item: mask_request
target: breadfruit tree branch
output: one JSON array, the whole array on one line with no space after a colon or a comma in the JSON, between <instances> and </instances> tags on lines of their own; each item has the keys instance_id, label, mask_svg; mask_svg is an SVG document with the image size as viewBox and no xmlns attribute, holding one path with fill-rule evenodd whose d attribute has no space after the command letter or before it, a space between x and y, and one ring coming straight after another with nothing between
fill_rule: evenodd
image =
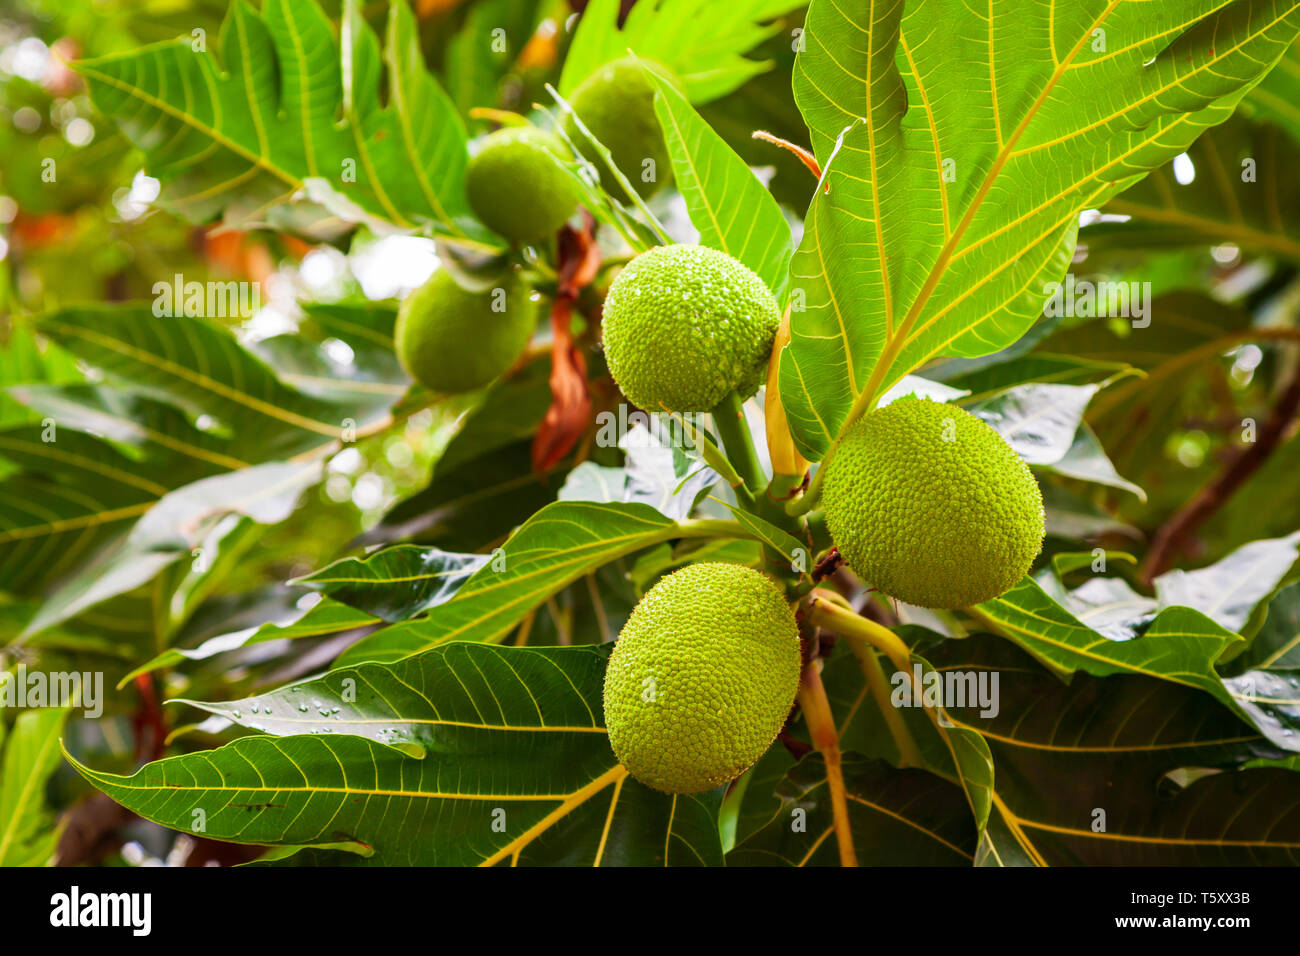
<instances>
[{"instance_id":1,"label":"breadfruit tree branch","mask_svg":"<svg viewBox=\"0 0 1300 956\"><path fill-rule=\"evenodd\" d=\"M743 487L751 501L760 493L764 484L764 477L744 411L743 403L734 390L711 412L713 421L723 445L723 451L743 481Z\"/></svg>"},{"instance_id":2,"label":"breadfruit tree branch","mask_svg":"<svg viewBox=\"0 0 1300 956\"><path fill-rule=\"evenodd\" d=\"M798 697L813 744L822 755L825 764L835 832L842 866L857 867L857 860L848 813L838 736L826 693L819 674L819 662L814 660L805 666L798 693Z\"/></svg>"}]
</instances>

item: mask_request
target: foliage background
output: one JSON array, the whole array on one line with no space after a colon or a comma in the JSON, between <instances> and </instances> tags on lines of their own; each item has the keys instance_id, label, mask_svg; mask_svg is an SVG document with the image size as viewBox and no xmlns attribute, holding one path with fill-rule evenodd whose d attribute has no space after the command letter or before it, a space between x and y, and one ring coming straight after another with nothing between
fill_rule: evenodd
<instances>
[{"instance_id":1,"label":"foliage background","mask_svg":"<svg viewBox=\"0 0 1300 956\"><path fill-rule=\"evenodd\" d=\"M390 353L395 304L439 263L473 272L499 243L472 219L457 190L464 150L443 148L490 129L478 106L533 114L623 48L675 61L688 95L660 98L678 180L650 208L670 237L721 246L809 300L781 367L781 393L799 451L817 461L834 442L812 420L847 416L900 375L986 415L1034 466L1048 502L1048 543L1032 577L1004 598L957 617L892 606L840 577L834 583L867 618L894 629L928 668L1007 673L1000 719L953 711L954 730L906 716L923 758L910 764L846 641L813 640L839 735L858 860L882 863L1294 862L1300 847L1300 677L1298 370L1300 67L1293 12L1243 0L1225 6L1220 27L1245 31L1241 64L1224 51L1222 87L1204 86L1163 48L1176 35L1193 59L1209 43L1194 4L1174 3L1152 27L1119 19L1110 38L1122 50L1135 31L1173 77L1167 116L1140 90L1109 119L1107 85L1087 75L1026 133L1047 158L1009 171L997 188L1033 197L1085 166L1087 189L1050 195L1024 262L1000 244L1006 223L969 205L981 249L956 265L931 259L940 214L913 148L931 134L981 174L1025 105L1008 96L988 113L963 23L911 47L930 4L890 5L866 31L831 4L640 2L617 34L618 4L596 1L580 20L557 0L349 4L28 1L0 3L0 651L3 668L103 673L105 716L41 709L1 713L0 863L247 862L269 845L309 846L281 862L665 862L837 863L827 765L801 724L731 791L669 802L619 776L598 724L602 657L640 593L669 568L696 559L737 560L780 571L788 532L751 519L747 534L692 530L691 521L733 521L725 483L694 502L718 477L661 449L628 456L594 442L594 414L619 403L599 356L595 306L625 243L653 240L655 222L588 187L607 263L579 299L574 334L590 404L570 435L547 425L554 333L542 328L526 362L484 393L445 399L412 387ZM1040 316L1041 302L1003 304L1007 289L1067 268L1079 280L1150 283L1153 322ZM288 827L266 808L323 749L379 788L434 792L449 775L468 782L457 800L320 801ZM152 319L154 284L173 278L257 282L264 298L256 313L200 323ZM194 833L186 806L130 777L143 762L223 748L215 758L157 765L166 781L214 787L251 764L262 774ZM880 304L892 294L922 325L961 314L960 343L914 355L881 333ZM1152 162L1094 175L1088 162L1153 127L1168 139ZM205 78L190 49L196 35L226 59L225 112L190 97ZM479 822L508 778L529 838L500 844ZM317 175L357 151L375 174L353 193L323 187ZM1053 59L1030 44L998 81L1029 93ZM302 125L292 135L258 125L257 99L278 90ZM813 151L831 189L820 191L797 154L751 136L756 129ZM496 583L474 572L506 539L523 559ZM844 341L821 353L834 301L858 303ZM882 231L876 256L845 212L871 208ZM899 123L893 95L905 87L932 125ZM1089 816L1100 804L1130 841L1095 838ZM877 193L852 176L855 150L880 163ZM544 507L577 530L515 529ZM307 40L298 70L280 58L289 36ZM809 813L811 838L783 825L792 807ZM337 63L350 50L356 83L344 96ZM538 470L538 433L561 449ZM166 91L146 109L126 88ZM1071 4L1077 32L1097 4ZM751 251L782 232L767 261ZM345 679L374 691L348 701ZM722 228L714 209L745 211ZM816 514L803 532L826 544ZM827 63L858 56L838 78ZM493 693L518 680L531 694ZM758 401L750 421L764 450ZM569 733L518 732L554 723Z\"/></svg>"}]
</instances>

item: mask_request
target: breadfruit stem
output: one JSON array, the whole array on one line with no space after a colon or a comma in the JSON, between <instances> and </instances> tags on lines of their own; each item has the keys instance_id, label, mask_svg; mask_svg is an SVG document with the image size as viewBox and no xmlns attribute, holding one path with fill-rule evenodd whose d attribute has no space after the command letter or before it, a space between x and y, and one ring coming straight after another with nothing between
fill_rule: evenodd
<instances>
[{"instance_id":1,"label":"breadfruit stem","mask_svg":"<svg viewBox=\"0 0 1300 956\"><path fill-rule=\"evenodd\" d=\"M811 661L805 666L798 693L798 698L813 744L823 756L831 799L834 827L842 867L857 867L857 861L848 812L838 735L824 687L820 678L819 661Z\"/></svg>"},{"instance_id":2,"label":"breadfruit stem","mask_svg":"<svg viewBox=\"0 0 1300 956\"><path fill-rule=\"evenodd\" d=\"M860 615L843 605L843 600L840 596L819 588L810 593L805 606L805 619L814 625L828 629L851 639L864 641L887 656L896 669L906 674L911 673L911 654L905 643L888 628Z\"/></svg>"},{"instance_id":3,"label":"breadfruit stem","mask_svg":"<svg viewBox=\"0 0 1300 956\"><path fill-rule=\"evenodd\" d=\"M806 514L814 508L820 499L821 487L826 470L826 466L830 454L819 464L803 494L790 499L786 504L784 509L787 514L796 517Z\"/></svg>"},{"instance_id":4,"label":"breadfruit stem","mask_svg":"<svg viewBox=\"0 0 1300 956\"><path fill-rule=\"evenodd\" d=\"M752 496L759 494L765 483L763 470L758 458L743 407L743 402L733 389L711 413L718 433L722 440L725 453L743 480L745 487Z\"/></svg>"},{"instance_id":5,"label":"breadfruit stem","mask_svg":"<svg viewBox=\"0 0 1300 956\"><path fill-rule=\"evenodd\" d=\"M901 711L891 703L891 692L889 682L873 648L864 641L850 639L849 644L861 667L869 689L899 751L901 767L922 767L923 763L915 740L903 720Z\"/></svg>"},{"instance_id":6,"label":"breadfruit stem","mask_svg":"<svg viewBox=\"0 0 1300 956\"><path fill-rule=\"evenodd\" d=\"M868 686L899 749L901 766L924 766L920 751L899 710L891 704L888 681L874 653L878 650L889 658L895 669L912 678L910 649L891 630L854 612L842 595L820 588L811 592L806 605L805 620L816 626L826 628L847 638L868 682Z\"/></svg>"}]
</instances>

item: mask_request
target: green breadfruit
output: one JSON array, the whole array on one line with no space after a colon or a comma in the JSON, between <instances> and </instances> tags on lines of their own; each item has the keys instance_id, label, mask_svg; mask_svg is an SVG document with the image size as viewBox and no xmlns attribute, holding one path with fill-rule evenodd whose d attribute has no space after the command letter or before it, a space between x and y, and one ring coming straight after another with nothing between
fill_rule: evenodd
<instances>
[{"instance_id":1,"label":"green breadfruit","mask_svg":"<svg viewBox=\"0 0 1300 956\"><path fill-rule=\"evenodd\" d=\"M510 240L521 242L540 240L557 231L575 211L579 200L578 188L571 178L554 160L568 155L563 141L555 134L532 127L510 127L496 131L487 137L468 165L466 187L469 203L475 214L489 228Z\"/></svg>"},{"instance_id":2,"label":"green breadfruit","mask_svg":"<svg viewBox=\"0 0 1300 956\"><path fill-rule=\"evenodd\" d=\"M643 198L650 196L671 179L671 160L654 108L655 88L643 71L647 67L677 86L677 81L668 68L652 61L626 57L603 65L578 86L569 100L574 111L598 142L609 150L615 165ZM566 116L565 132L600 172L607 191L619 199L631 199L607 172L595 149L577 127L571 116Z\"/></svg>"},{"instance_id":3,"label":"green breadfruit","mask_svg":"<svg viewBox=\"0 0 1300 956\"><path fill-rule=\"evenodd\" d=\"M953 609L981 603L1004 593L1024 576L1041 548L1045 530L1043 502L1038 485L1023 460L988 424L956 406L908 397L873 411L849 429L827 466L822 498L826 522L832 538L846 562L867 583L904 602L930 608Z\"/></svg>"},{"instance_id":4,"label":"green breadfruit","mask_svg":"<svg viewBox=\"0 0 1300 956\"><path fill-rule=\"evenodd\" d=\"M540 309L528 285L514 272L496 286L480 292L463 288L448 271L438 269L429 280L402 302L394 332L397 356L409 375L433 391L449 393L464 392L486 384L510 367L525 349L536 327Z\"/></svg>"},{"instance_id":5,"label":"green breadfruit","mask_svg":"<svg viewBox=\"0 0 1300 956\"><path fill-rule=\"evenodd\" d=\"M762 382L780 318L777 302L760 277L727 254L702 246L676 245L655 248L634 258L611 284L604 304L603 323L604 348L611 373L629 402L649 411L710 412L734 388L744 397L753 394Z\"/></svg>"},{"instance_id":6,"label":"green breadfruit","mask_svg":"<svg viewBox=\"0 0 1300 956\"><path fill-rule=\"evenodd\" d=\"M755 763L779 733L793 705L801 672L801 647L794 615L777 586L763 574L741 565L708 563L689 566L663 578L637 603L621 633L607 665L604 688L605 720L614 754L633 777L648 786L669 793L698 793L726 783Z\"/></svg>"}]
</instances>

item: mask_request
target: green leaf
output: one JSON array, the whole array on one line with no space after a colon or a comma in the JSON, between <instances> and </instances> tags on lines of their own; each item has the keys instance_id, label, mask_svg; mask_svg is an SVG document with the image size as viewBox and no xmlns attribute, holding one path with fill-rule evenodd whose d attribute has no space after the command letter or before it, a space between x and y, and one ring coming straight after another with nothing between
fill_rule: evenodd
<instances>
[{"instance_id":1,"label":"green leaf","mask_svg":"<svg viewBox=\"0 0 1300 956\"><path fill-rule=\"evenodd\" d=\"M903 751L877 699L864 679L865 671L857 659L857 653L873 653L890 682L891 690L886 705L897 710L906 729L916 743L923 769L964 790L972 824L978 835L980 848L997 839L998 809L993 803L994 769L987 742L975 731L933 719L931 708L942 714L943 699L925 699L926 682L934 680L935 670L926 659L914 650L910 658L911 673L898 673L890 661L872 650L858 649L856 653L842 652L837 648L822 675L835 714L841 718L838 730L842 747L900 766ZM906 627L899 634L917 650L943 638L920 628ZM922 681L920 698L913 691L918 666Z\"/></svg>"},{"instance_id":2,"label":"green leaf","mask_svg":"<svg viewBox=\"0 0 1300 956\"><path fill-rule=\"evenodd\" d=\"M319 459L300 463L269 463L196 481L160 497L120 542L96 555L92 561L66 580L45 600L24 633L32 634L81 613L98 603L131 590L152 579L163 568L203 547L215 553L220 540L234 528L221 522L227 515L240 514L260 524L276 524L289 516L304 489L319 481L324 463Z\"/></svg>"},{"instance_id":3,"label":"green leaf","mask_svg":"<svg viewBox=\"0 0 1300 956\"><path fill-rule=\"evenodd\" d=\"M724 95L767 68L769 64L748 60L741 55L761 43L776 28L758 25L804 5L804 0L739 0L724 4L702 0L647 0L634 7L621 28L618 24L620 8L619 0L592 0L585 8L564 61L559 92L566 96L598 67L626 55L628 50L667 66L678 76L692 103L703 103Z\"/></svg>"},{"instance_id":4,"label":"green leaf","mask_svg":"<svg viewBox=\"0 0 1300 956\"><path fill-rule=\"evenodd\" d=\"M928 5L853 7L813 0L795 73L795 92L823 172L791 270L796 307L780 373L782 399L800 448L809 459L823 459L845 426L873 406L877 396L905 374L941 355L976 356L1000 350L1024 333L1042 310L1048 284L1064 275L1075 245L1078 218L1186 148L1207 127L1221 122L1300 31L1300 12L1278 1L1227 5L1210 12L1193 0L1166 2L1158 19L1134 5L1085 2L1033 6L951 7L938 17Z\"/></svg>"},{"instance_id":5,"label":"green leaf","mask_svg":"<svg viewBox=\"0 0 1300 956\"><path fill-rule=\"evenodd\" d=\"M899 770L880 760L871 760L855 754L844 754L843 766L851 832L859 866L939 866L970 865L976 842L970 812L959 788L922 770ZM775 781L760 775L750 780L739 828L746 833L727 856L727 865L839 866L840 860L833 825L825 765L821 755L813 752Z\"/></svg>"},{"instance_id":6,"label":"green leaf","mask_svg":"<svg viewBox=\"0 0 1300 956\"><path fill-rule=\"evenodd\" d=\"M549 363L534 361L514 376L498 381L483 393L480 404L470 410L435 464L430 485L396 505L376 528L361 539L365 545L413 536L449 551L478 551L495 543L553 499L562 481L561 469L538 477L531 467L531 441L550 404Z\"/></svg>"},{"instance_id":7,"label":"green leaf","mask_svg":"<svg viewBox=\"0 0 1300 956\"><path fill-rule=\"evenodd\" d=\"M119 690L138 676L165 668L172 668L186 661L202 661L223 653L271 641L324 636L358 629L377 623L377 619L359 610L326 598L318 602L292 620L281 622L269 621L259 626L217 635L192 648L169 648L128 673L118 684Z\"/></svg>"},{"instance_id":8,"label":"green leaf","mask_svg":"<svg viewBox=\"0 0 1300 956\"><path fill-rule=\"evenodd\" d=\"M1087 405L1099 389L1098 385L1064 385L1031 383L1014 387L969 406L967 410L986 420L1026 462L1032 465L1052 465L1064 458L1073 444Z\"/></svg>"},{"instance_id":9,"label":"green leaf","mask_svg":"<svg viewBox=\"0 0 1300 956\"><path fill-rule=\"evenodd\" d=\"M134 461L99 439L70 430L60 432L56 425L52 428L37 426L11 429L0 433L0 459L22 470L0 482L0 585L17 593L31 593L66 575L128 527L127 523L140 517L170 489L151 464Z\"/></svg>"},{"instance_id":10,"label":"green leaf","mask_svg":"<svg viewBox=\"0 0 1300 956\"><path fill-rule=\"evenodd\" d=\"M40 419L31 410L21 407L22 400L13 395L14 388L22 383L48 383L71 384L80 382L83 377L70 356L58 349L43 349L34 332L31 323L26 321L16 322L11 319L4 325L0 325L0 428L31 424ZM0 283L0 304L4 303L4 287Z\"/></svg>"},{"instance_id":11,"label":"green leaf","mask_svg":"<svg viewBox=\"0 0 1300 956\"><path fill-rule=\"evenodd\" d=\"M743 528L729 522L706 520L674 522L647 505L558 501L546 507L529 519L502 547L493 561L477 571L450 600L431 609L428 616L384 629L360 641L339 658L340 665L369 660L389 661L452 641L490 641L503 635L548 597L597 567L662 542L691 537L747 537Z\"/></svg>"},{"instance_id":12,"label":"green leaf","mask_svg":"<svg viewBox=\"0 0 1300 956\"><path fill-rule=\"evenodd\" d=\"M1014 387L1033 383L1061 385L1084 385L1115 377L1117 373L1129 368L1126 363L1094 361L1070 355L1060 355L1036 351L1007 361L940 377L944 383L971 393L962 403L976 403L990 398L995 394ZM935 368L927 369L927 375L934 375ZM955 365L962 360L953 360Z\"/></svg>"},{"instance_id":13,"label":"green leaf","mask_svg":"<svg viewBox=\"0 0 1300 956\"><path fill-rule=\"evenodd\" d=\"M635 502L648 505L672 520L684 520L690 516L700 496L721 481L718 474L702 464L682 446L669 443L669 438L656 427L654 433L637 423L618 442L625 455L625 466L621 468L600 465L589 461L580 463L567 477L557 496L562 501L619 502Z\"/></svg>"},{"instance_id":14,"label":"green leaf","mask_svg":"<svg viewBox=\"0 0 1300 956\"><path fill-rule=\"evenodd\" d=\"M1180 183L1171 164L1162 167L1105 205L1105 214L1132 217L1127 221L1102 220L1081 230L1080 239L1091 249L1149 249L1173 246L1197 246L1233 243L1247 253L1270 255L1294 262L1300 261L1300 190L1293 172L1295 143L1274 127L1257 125L1238 117L1206 132L1186 151L1194 180Z\"/></svg>"},{"instance_id":15,"label":"green leaf","mask_svg":"<svg viewBox=\"0 0 1300 956\"><path fill-rule=\"evenodd\" d=\"M451 599L470 577L491 560L490 556L445 552L438 549L406 545L381 550L362 558L343 558L318 571L296 579L293 583L307 587L389 622L405 620Z\"/></svg>"},{"instance_id":16,"label":"green leaf","mask_svg":"<svg viewBox=\"0 0 1300 956\"><path fill-rule=\"evenodd\" d=\"M205 320L180 315L160 322L148 305L71 308L38 317L37 328L87 365L104 372L109 381L102 385L22 385L10 393L46 418L40 427L0 435L0 455L21 470L6 480L0 508L0 541L8 543L0 575L12 589L43 589L128 532L128 526L182 486L246 468L281 451L287 455L316 450L387 413L373 403L333 404L310 398L283 384L265 364L241 347L228 330ZM146 554L117 585L93 579L105 574L103 564L76 588L94 586L102 593L145 580L176 556Z\"/></svg>"},{"instance_id":17,"label":"green leaf","mask_svg":"<svg viewBox=\"0 0 1300 956\"><path fill-rule=\"evenodd\" d=\"M1103 534L1119 534L1139 542L1143 536L1139 530L1103 511L1095 505L1064 489L1052 484L1042 485L1046 518L1046 532L1048 536L1075 541L1089 540Z\"/></svg>"},{"instance_id":18,"label":"green leaf","mask_svg":"<svg viewBox=\"0 0 1300 956\"><path fill-rule=\"evenodd\" d=\"M392 335L397 312L391 306L302 303L307 316L296 331L270 337L250 344L249 349L273 368L281 381L306 395L352 408L359 417L369 418L399 403L412 383L397 359ZM332 341L348 346L346 359L336 357L337 353L326 346Z\"/></svg>"},{"instance_id":19,"label":"green leaf","mask_svg":"<svg viewBox=\"0 0 1300 956\"><path fill-rule=\"evenodd\" d=\"M1018 644L1063 679L1079 671L1093 675L1134 674L1172 682L1210 694L1266 736L1275 745L1286 750L1300 750L1296 729L1300 724L1300 710L1289 695L1274 701L1234 692L1214 670L1215 662L1242 637L1227 631L1195 609L1168 606L1157 615L1142 637L1125 641L1110 640L1082 623L1043 591L1034 581L1025 577L1016 587L997 599L969 609L979 621Z\"/></svg>"},{"instance_id":20,"label":"green leaf","mask_svg":"<svg viewBox=\"0 0 1300 956\"><path fill-rule=\"evenodd\" d=\"M1300 670L1300 582L1283 588L1267 606L1267 616L1247 652L1233 662L1235 666L1273 671Z\"/></svg>"},{"instance_id":21,"label":"green leaf","mask_svg":"<svg viewBox=\"0 0 1300 956\"><path fill-rule=\"evenodd\" d=\"M187 832L201 818L204 836L236 842L281 846L357 842L373 849L369 865L685 865L722 862L716 821L720 793L675 797L654 792L632 781L615 759L600 721L602 684L607 651L591 648L509 648L457 643L390 666L364 665L223 708L244 708L236 718L255 723L251 708L267 709L266 726L320 731L280 737L245 737L217 750L156 761L129 777L98 772L72 761L87 779L117 801L153 821ZM383 737L424 747L421 758L375 741ZM338 732L363 730L365 737Z\"/></svg>"},{"instance_id":22,"label":"green leaf","mask_svg":"<svg viewBox=\"0 0 1300 956\"><path fill-rule=\"evenodd\" d=\"M976 635L966 640L946 642L929 655L939 672L957 679L953 690L973 681L995 688L996 712L981 714L981 705L970 698L949 702L947 713L956 724L988 739L998 781L994 802L1009 841L980 863L1030 862L1051 865L1278 865L1300 860L1300 776L1287 771L1239 769L1255 758L1277 756L1281 753L1229 711L1190 687L1130 674L1101 678L1079 673L1066 685L1039 667L1023 653L991 635ZM1219 769L1216 773L1175 781L1187 767Z\"/></svg>"},{"instance_id":23,"label":"green leaf","mask_svg":"<svg viewBox=\"0 0 1300 956\"><path fill-rule=\"evenodd\" d=\"M76 64L98 108L116 120L128 138L145 152L150 172L165 182L164 201L179 213L199 223L224 213L229 220L255 217L318 180L367 213L406 227L430 220L446 232L462 233L455 220L465 212L466 133L453 104L423 65L414 15L406 2L391 2L384 54L355 1L345 5L341 43L316 0L265 0L260 13L244 0L234 0L221 31L219 56L187 37ZM386 86L388 105L379 104L380 85Z\"/></svg>"},{"instance_id":24,"label":"green leaf","mask_svg":"<svg viewBox=\"0 0 1300 956\"><path fill-rule=\"evenodd\" d=\"M1128 641L1140 636L1161 609L1158 601L1135 592L1122 578L1095 577L1071 591L1052 595L1083 624L1113 641ZM1045 590L1053 591L1044 584Z\"/></svg>"},{"instance_id":25,"label":"green leaf","mask_svg":"<svg viewBox=\"0 0 1300 956\"><path fill-rule=\"evenodd\" d=\"M967 409L987 421L1027 463L1068 477L1124 489L1145 500L1143 489L1120 477L1096 437L1084 423L1085 411L1093 397L1105 384L1072 385L1033 382L1013 386L972 403L962 402Z\"/></svg>"},{"instance_id":26,"label":"green leaf","mask_svg":"<svg viewBox=\"0 0 1300 956\"><path fill-rule=\"evenodd\" d=\"M1174 570L1161 575L1152 581L1161 607L1180 605L1197 609L1223 627L1252 638L1262 622L1267 603L1288 580L1294 580L1295 569L1300 558L1300 531L1283 538L1255 541L1238 548L1218 562L1196 570Z\"/></svg>"},{"instance_id":27,"label":"green leaf","mask_svg":"<svg viewBox=\"0 0 1300 956\"><path fill-rule=\"evenodd\" d=\"M231 436L197 429L179 407L125 387L93 385L51 385L34 384L12 387L10 394L34 411L53 421L57 428L75 430L117 443L123 452L148 461L156 478L170 486L187 475L195 477L221 469L231 470L246 467L253 462L231 455ZM255 452L248 457L256 459L255 449L240 449L240 453Z\"/></svg>"},{"instance_id":28,"label":"green leaf","mask_svg":"<svg viewBox=\"0 0 1300 956\"><path fill-rule=\"evenodd\" d=\"M376 415L361 416L356 408L311 398L284 384L267 365L240 346L230 331L209 320L178 314L160 322L147 304L71 308L49 313L38 319L38 329L91 366L131 384L135 389L152 389L186 411L194 419L208 415L207 429L229 437L230 447L264 460L314 449L374 422Z\"/></svg>"},{"instance_id":29,"label":"green leaf","mask_svg":"<svg viewBox=\"0 0 1300 956\"><path fill-rule=\"evenodd\" d=\"M475 107L496 107L499 100L499 85L535 30L535 21L545 8L534 0L480 0L469 5L463 24L447 45L443 74L449 95L464 117ZM502 49L498 47L493 31L501 29L504 33Z\"/></svg>"},{"instance_id":30,"label":"green leaf","mask_svg":"<svg viewBox=\"0 0 1300 956\"><path fill-rule=\"evenodd\" d=\"M5 744L0 782L0 866L42 866L51 864L62 828L54 824L44 801L44 790L48 779L59 766L59 741L69 710L62 708L48 708L24 712L15 720L6 744L0 724L0 744ZM0 681L15 679L13 674L3 674Z\"/></svg>"},{"instance_id":31,"label":"green leaf","mask_svg":"<svg viewBox=\"0 0 1300 956\"><path fill-rule=\"evenodd\" d=\"M1088 425L1081 423L1070 447L1062 458L1048 466L1049 470L1066 477L1116 488L1130 492L1144 502L1148 500L1145 491L1139 486L1121 477L1102 447L1096 435Z\"/></svg>"},{"instance_id":32,"label":"green leaf","mask_svg":"<svg viewBox=\"0 0 1300 956\"><path fill-rule=\"evenodd\" d=\"M775 295L779 303L784 303L789 280L788 265L793 245L790 230L777 203L745 163L709 126L675 87L652 70L646 69L644 74L656 87L655 109L672 159L675 181L686 201L692 223L700 233L700 243L731 255L759 275Z\"/></svg>"},{"instance_id":33,"label":"green leaf","mask_svg":"<svg viewBox=\"0 0 1300 956\"><path fill-rule=\"evenodd\" d=\"M1257 342L1266 350L1269 343L1299 336L1293 328L1253 328L1248 310L1218 301L1208 294L1183 291L1159 296L1149 306L1154 320L1145 329L1095 318L1058 331L1045 341L1043 348L1097 361L1125 361L1147 374L1117 382L1100 393L1089 405L1088 420L1118 471L1146 489L1169 484L1169 458L1151 451L1161 447L1170 435L1182 431L1187 417L1202 414L1219 368L1227 369L1231 361L1223 356L1248 342ZM1195 483L1185 491L1190 495Z\"/></svg>"},{"instance_id":34,"label":"green leaf","mask_svg":"<svg viewBox=\"0 0 1300 956\"><path fill-rule=\"evenodd\" d=\"M1300 145L1300 69L1300 43L1292 45L1277 64L1247 96L1243 107L1252 114L1276 124L1288 132L1294 143Z\"/></svg>"},{"instance_id":35,"label":"green leaf","mask_svg":"<svg viewBox=\"0 0 1300 956\"><path fill-rule=\"evenodd\" d=\"M753 539L764 543L779 558L779 564L798 572L801 578L808 576L812 570L810 565L811 557L808 546L787 532L764 519L739 508L728 505L728 509L739 524L748 530Z\"/></svg>"}]
</instances>

